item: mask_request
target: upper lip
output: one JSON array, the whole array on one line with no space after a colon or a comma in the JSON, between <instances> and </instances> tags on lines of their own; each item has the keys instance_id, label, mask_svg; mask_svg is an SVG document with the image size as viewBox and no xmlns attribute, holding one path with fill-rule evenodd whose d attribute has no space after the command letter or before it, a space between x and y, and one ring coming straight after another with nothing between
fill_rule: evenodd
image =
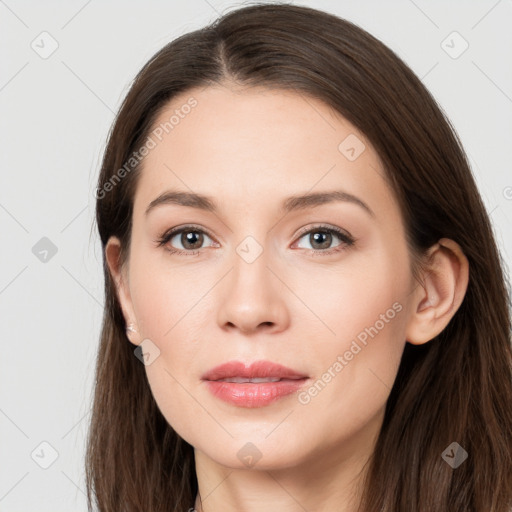
<instances>
[{"instance_id":1,"label":"upper lip","mask_svg":"<svg viewBox=\"0 0 512 512\"><path fill-rule=\"evenodd\" d=\"M298 379L307 378L307 376L297 371L279 364L263 360L252 362L248 367L242 361L229 361L213 368L207 372L202 376L202 380L214 381L227 378L241 377L244 378L270 378L293 379Z\"/></svg>"}]
</instances>

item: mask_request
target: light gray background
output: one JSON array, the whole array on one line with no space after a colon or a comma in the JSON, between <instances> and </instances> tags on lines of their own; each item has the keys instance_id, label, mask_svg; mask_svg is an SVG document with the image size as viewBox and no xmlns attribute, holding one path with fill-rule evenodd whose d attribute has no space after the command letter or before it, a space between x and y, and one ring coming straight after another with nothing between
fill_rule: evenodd
<instances>
[{"instance_id":1,"label":"light gray background","mask_svg":"<svg viewBox=\"0 0 512 512\"><path fill-rule=\"evenodd\" d=\"M0 0L0 91L1 159L0 213L1 236L0 295L2 354L0 361L0 511L86 511L83 461L85 436L88 425L94 366L103 309L103 281L100 244L93 223L95 203L94 192L101 156L109 127L134 75L153 54L171 39L213 21L219 15L244 3L208 0L164 1L86 1L48 2ZM512 243L512 0L452 1L403 0L395 1L295 1L328 11L359 24L397 52L424 82L452 121L467 151L507 266L511 267ZM58 250L43 263L34 253L46 236ZM46 30L59 46L47 59L39 54L52 48L50 38L39 35ZM449 35L456 30L470 45L458 58L452 58L462 47L463 39ZM49 443L58 454L53 462L52 449L41 442Z\"/></svg>"}]
</instances>

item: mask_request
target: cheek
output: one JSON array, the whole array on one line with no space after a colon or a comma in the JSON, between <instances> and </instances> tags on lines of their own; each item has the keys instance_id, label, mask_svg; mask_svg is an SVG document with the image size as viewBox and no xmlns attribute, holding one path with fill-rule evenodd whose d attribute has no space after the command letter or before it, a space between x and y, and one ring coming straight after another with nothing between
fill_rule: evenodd
<instances>
[{"instance_id":1,"label":"cheek","mask_svg":"<svg viewBox=\"0 0 512 512\"><path fill-rule=\"evenodd\" d=\"M194 424L196 419L201 419L203 422L208 419L203 417L204 411L198 405L188 390L190 389L190 384L185 375L170 367L167 360L167 355L161 354L161 356L150 365L145 368L150 389L157 406L169 425L182 437L188 442L193 443L193 439L188 436L194 433ZM186 363L181 366L186 368L189 365Z\"/></svg>"},{"instance_id":2,"label":"cheek","mask_svg":"<svg viewBox=\"0 0 512 512\"><path fill-rule=\"evenodd\" d=\"M311 327L316 323L318 336L332 348L342 347L367 327L374 325L389 310L388 317L392 319L395 317L394 303L403 301L408 282L407 264L395 253L388 255L384 249L379 251L354 252L339 266L330 268L301 265L286 274L286 280L295 293L301 300L302 305L291 299L288 303L291 311L297 315L296 323Z\"/></svg>"},{"instance_id":3,"label":"cheek","mask_svg":"<svg viewBox=\"0 0 512 512\"><path fill-rule=\"evenodd\" d=\"M186 418L196 418L200 412L188 391L191 387L193 367L199 353L200 323L205 316L201 313L205 303L199 300L209 287L208 283L204 283L203 288L199 287L197 272L193 275L182 272L169 272L170 266L162 266L158 261L154 264L138 265L132 264L131 287L132 299L139 325L142 338L150 340L158 356L145 368L151 392L160 410L168 422L181 433L191 429ZM139 261L152 261L141 257Z\"/></svg>"},{"instance_id":4,"label":"cheek","mask_svg":"<svg viewBox=\"0 0 512 512\"><path fill-rule=\"evenodd\" d=\"M338 322L335 326L343 334L338 337L335 344L321 345L312 357L318 364L319 369L310 387L305 389L298 397L303 413L301 417L305 427L309 422L308 418L315 418L315 425L322 425L320 442L327 447L353 438L383 412L394 382L400 361L405 341L402 340L403 322L401 315L405 315L405 311L396 301L390 308L387 301L368 303L368 309L355 315L344 313L339 315ZM313 430L312 435L320 435ZM380 316L382 311L384 321Z\"/></svg>"},{"instance_id":5,"label":"cheek","mask_svg":"<svg viewBox=\"0 0 512 512\"><path fill-rule=\"evenodd\" d=\"M139 261L132 266L133 272L131 277L132 287L132 298L137 317L140 323L141 331L144 336L153 340L157 343L163 343L174 336L177 328L190 323L189 312L201 306L199 301L202 295L208 290L209 284L200 278L197 271L182 267L178 268L165 261L166 254L163 249L139 258Z\"/></svg>"},{"instance_id":6,"label":"cheek","mask_svg":"<svg viewBox=\"0 0 512 512\"><path fill-rule=\"evenodd\" d=\"M322 414L327 411L325 421L349 423L356 429L384 406L394 382L405 343L406 307L409 279L407 263L398 258L381 256L351 267L350 272L346 271L329 279L324 286L316 288L316 292L308 296L308 306L316 311L328 329L316 321L324 334L322 340L311 354L311 360L317 362L316 368L317 372L315 385L304 393L301 403Z\"/></svg>"}]
</instances>

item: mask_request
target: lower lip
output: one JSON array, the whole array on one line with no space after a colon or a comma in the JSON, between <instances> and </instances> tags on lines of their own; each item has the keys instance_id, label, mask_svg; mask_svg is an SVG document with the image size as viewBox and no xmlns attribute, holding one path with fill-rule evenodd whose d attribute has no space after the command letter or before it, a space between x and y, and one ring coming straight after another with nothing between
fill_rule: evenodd
<instances>
[{"instance_id":1,"label":"lower lip","mask_svg":"<svg viewBox=\"0 0 512 512\"><path fill-rule=\"evenodd\" d=\"M297 391L305 385L307 378L292 380L283 380L275 382L255 383L234 383L222 381L206 381L209 390L213 395L226 402L240 407L253 408L265 406Z\"/></svg>"}]
</instances>

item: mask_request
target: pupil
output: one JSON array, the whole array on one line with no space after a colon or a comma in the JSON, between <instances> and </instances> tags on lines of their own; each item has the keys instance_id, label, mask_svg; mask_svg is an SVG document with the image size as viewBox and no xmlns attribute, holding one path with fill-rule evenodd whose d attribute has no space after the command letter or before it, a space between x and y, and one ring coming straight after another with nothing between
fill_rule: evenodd
<instances>
[{"instance_id":1,"label":"pupil","mask_svg":"<svg viewBox=\"0 0 512 512\"><path fill-rule=\"evenodd\" d=\"M182 244L186 247L185 243L194 245L198 241L196 240L202 241L202 235L200 235L196 232L187 232L182 234ZM183 234L184 236L185 242L184 244L183 238ZM200 247L201 243L199 243ZM196 247L191 247L194 248Z\"/></svg>"},{"instance_id":2,"label":"pupil","mask_svg":"<svg viewBox=\"0 0 512 512\"><path fill-rule=\"evenodd\" d=\"M313 238L315 242L316 243L320 243L321 247L319 248L325 248L329 247L331 240L332 235L329 233L323 232L315 232L317 233L313 233ZM327 239L322 243L321 241L322 237L327 237Z\"/></svg>"}]
</instances>

